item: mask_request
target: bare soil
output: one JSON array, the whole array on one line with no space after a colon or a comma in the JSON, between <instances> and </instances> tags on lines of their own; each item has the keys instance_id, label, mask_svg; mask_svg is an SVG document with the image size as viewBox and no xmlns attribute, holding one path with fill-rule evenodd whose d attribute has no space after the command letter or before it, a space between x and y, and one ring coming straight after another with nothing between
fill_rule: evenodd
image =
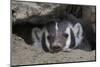
<instances>
[{"instance_id":1,"label":"bare soil","mask_svg":"<svg viewBox=\"0 0 100 67\"><path fill-rule=\"evenodd\" d=\"M11 52L11 61L12 65L20 65L35 64L41 64L56 63L68 62L72 62L87 61L94 61L96 60L95 55L95 50L93 51L85 51L77 49L73 50L70 52L66 52L52 53L48 53L43 51L42 49L34 47L35 46L31 46L26 43L25 42L22 38L14 34L12 36Z\"/></svg>"}]
</instances>

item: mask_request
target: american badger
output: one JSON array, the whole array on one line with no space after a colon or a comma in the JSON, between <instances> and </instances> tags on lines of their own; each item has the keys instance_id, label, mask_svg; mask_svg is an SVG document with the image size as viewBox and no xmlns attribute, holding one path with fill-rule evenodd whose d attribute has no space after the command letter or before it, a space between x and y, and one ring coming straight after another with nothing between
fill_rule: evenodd
<instances>
[{"instance_id":1,"label":"american badger","mask_svg":"<svg viewBox=\"0 0 100 67\"><path fill-rule=\"evenodd\" d=\"M73 22L66 20L62 21L51 21L45 25L42 31L38 28L34 28L32 31L33 41L35 38L35 46L39 46L38 45L42 47L45 51L49 52L53 52L66 51L71 51L73 49L77 49L75 48L79 49L88 50L93 50L91 49L95 48L95 39L94 35L95 36L93 31L92 31L91 27L90 27L86 25L84 25L79 22Z\"/></svg>"}]
</instances>

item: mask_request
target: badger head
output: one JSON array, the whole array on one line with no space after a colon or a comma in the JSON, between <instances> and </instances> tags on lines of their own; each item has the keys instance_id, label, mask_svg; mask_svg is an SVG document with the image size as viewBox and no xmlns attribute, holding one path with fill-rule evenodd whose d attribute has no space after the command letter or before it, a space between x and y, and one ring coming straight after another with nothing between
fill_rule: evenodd
<instances>
[{"instance_id":1,"label":"badger head","mask_svg":"<svg viewBox=\"0 0 100 67\"><path fill-rule=\"evenodd\" d=\"M44 50L48 51L53 52L65 51L69 51L74 48L78 46L82 40L82 35L83 31L82 27L80 23L77 23L73 25L73 24L67 21L63 21L65 22L61 22L57 23L59 22L54 22L48 23L44 29L44 32L42 38L42 42L43 48L47 48Z\"/></svg>"}]
</instances>

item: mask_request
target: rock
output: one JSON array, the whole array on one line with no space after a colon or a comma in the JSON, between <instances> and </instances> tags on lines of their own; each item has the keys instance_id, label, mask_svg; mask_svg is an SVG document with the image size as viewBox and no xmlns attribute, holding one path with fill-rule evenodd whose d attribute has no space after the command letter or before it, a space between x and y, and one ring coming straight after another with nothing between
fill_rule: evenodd
<instances>
[{"instance_id":1,"label":"rock","mask_svg":"<svg viewBox=\"0 0 100 67\"><path fill-rule=\"evenodd\" d=\"M58 7L59 5L60 4L55 4L45 3L31 2L24 2L16 1L12 1L12 5L11 10L12 8L14 18L16 18L16 20L23 19L27 18L31 16L39 16L48 15L51 11L52 13L53 9Z\"/></svg>"}]
</instances>

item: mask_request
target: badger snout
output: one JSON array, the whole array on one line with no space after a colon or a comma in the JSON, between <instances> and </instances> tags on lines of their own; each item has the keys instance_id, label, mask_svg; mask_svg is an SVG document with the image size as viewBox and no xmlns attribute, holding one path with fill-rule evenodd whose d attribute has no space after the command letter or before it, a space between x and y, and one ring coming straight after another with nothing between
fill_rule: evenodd
<instances>
[{"instance_id":1,"label":"badger snout","mask_svg":"<svg viewBox=\"0 0 100 67\"><path fill-rule=\"evenodd\" d=\"M53 51L54 50L58 50L62 48L61 47L60 45L62 44L57 43L53 45L52 46Z\"/></svg>"},{"instance_id":2,"label":"badger snout","mask_svg":"<svg viewBox=\"0 0 100 67\"><path fill-rule=\"evenodd\" d=\"M61 48L58 44L57 46L52 46L52 49L55 50L59 50Z\"/></svg>"},{"instance_id":3,"label":"badger snout","mask_svg":"<svg viewBox=\"0 0 100 67\"><path fill-rule=\"evenodd\" d=\"M53 43L51 47L52 51L57 51L55 52L60 51L62 50L62 46L61 43L57 42Z\"/></svg>"}]
</instances>

